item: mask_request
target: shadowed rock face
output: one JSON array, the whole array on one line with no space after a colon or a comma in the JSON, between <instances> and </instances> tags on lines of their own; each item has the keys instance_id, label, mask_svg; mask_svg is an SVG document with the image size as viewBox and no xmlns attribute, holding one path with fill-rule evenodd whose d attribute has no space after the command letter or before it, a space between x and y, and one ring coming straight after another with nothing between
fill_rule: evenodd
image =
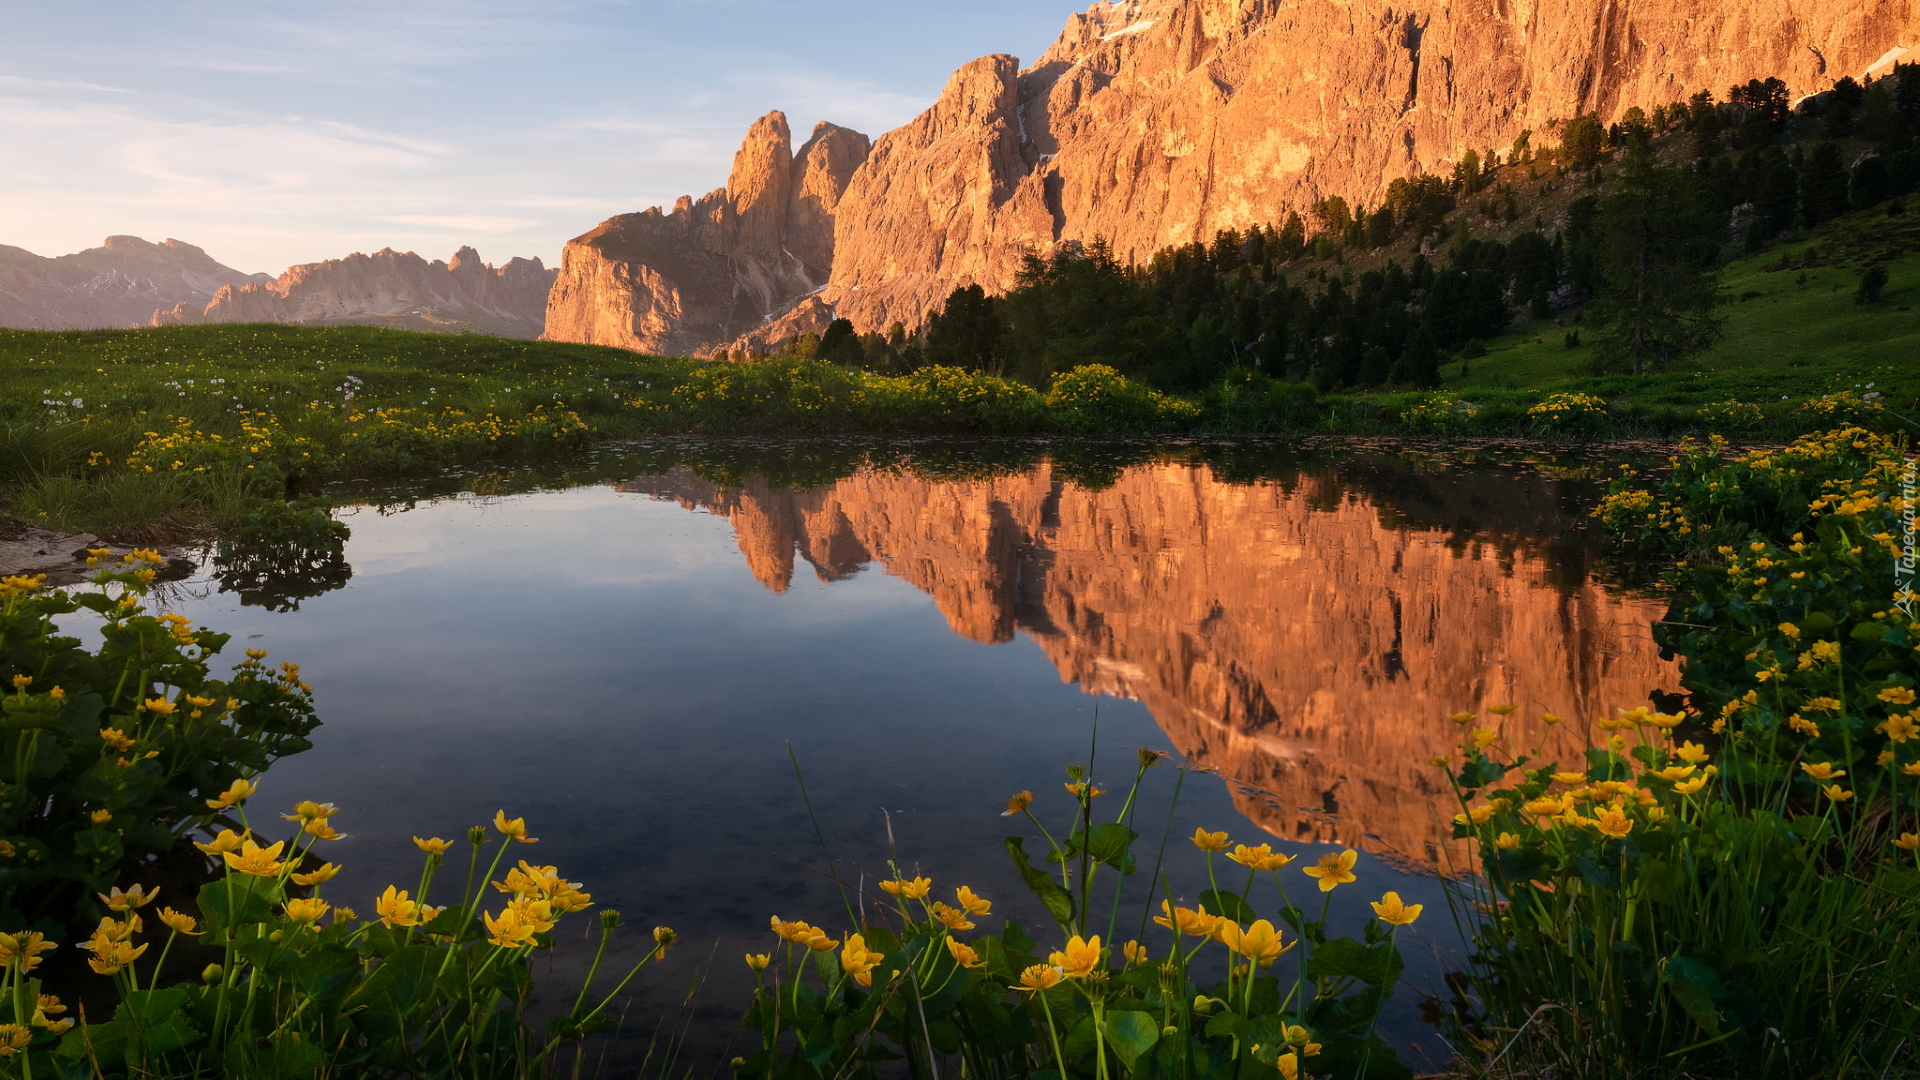
<instances>
[{"instance_id":1,"label":"shadowed rock face","mask_svg":"<svg viewBox=\"0 0 1920 1080\"><path fill-rule=\"evenodd\" d=\"M611 219L565 246L559 278L547 305L545 338L610 345L651 353L686 354L706 351L750 333L826 283L833 259L835 213L849 179L868 154L870 140L858 132L821 122L796 156L785 116L776 110L754 123L744 140L726 187L695 200L684 196L668 214L656 208Z\"/></svg>"},{"instance_id":2,"label":"shadowed rock face","mask_svg":"<svg viewBox=\"0 0 1920 1080\"><path fill-rule=\"evenodd\" d=\"M834 216L830 281L816 273L821 248L787 247L808 264L809 289L788 298L718 257L732 251L637 215L615 219L579 240L577 285L555 295L548 336L659 351L700 351L731 342L748 315L771 326L739 343L758 346L845 316L863 333L918 323L956 287L976 283L995 293L1011 288L1023 254L1104 237L1123 261L1139 262L1165 246L1210 239L1217 230L1278 221L1328 195L1375 205L1390 181L1422 171L1444 173L1463 152L1505 149L1520 132L1591 111L1610 122L1631 106L1652 107L1755 78L1782 77L1796 96L1825 89L1841 76L1883 69L1920 43L1920 0L1509 0L1468 8L1433 0L1105 0L1070 18L1059 39L1024 72L1010 55L985 56L956 71L935 103L911 122L880 137L846 181ZM640 254L616 259L607 229L650 238ZM736 312L725 303L745 290L754 298ZM715 268L693 273L696 252Z\"/></svg>"},{"instance_id":3,"label":"shadowed rock face","mask_svg":"<svg viewBox=\"0 0 1920 1080\"><path fill-rule=\"evenodd\" d=\"M993 480L941 483L870 469L823 489L718 488L682 470L617 486L729 517L751 573L776 592L789 586L798 558L828 581L875 564L931 595L956 633L985 644L1029 636L1068 679L1093 692L1141 701L1185 757L1228 778L1243 812L1273 834L1290 840L1336 841L1425 859L1447 838L1454 798L1429 758L1452 751L1459 733L1445 715L1510 703L1522 707L1510 726L1523 749L1542 736L1560 760L1573 760L1585 734L1578 723L1548 729L1533 719L1546 710L1580 721L1635 705L1674 680L1647 632L1665 605L1608 591L1588 574L1585 550L1554 542L1577 522L1552 482L1535 476L1430 476L1380 461L1367 476L1300 475L1286 482L1225 483L1204 466L1166 463L1130 468L1097 492L1063 480L1051 465Z\"/></svg>"},{"instance_id":4,"label":"shadowed rock face","mask_svg":"<svg viewBox=\"0 0 1920 1080\"><path fill-rule=\"evenodd\" d=\"M450 260L430 262L411 252L382 251L291 267L276 280L223 287L205 304L184 303L152 314L151 325L239 322L309 323L381 323L427 329L465 327L506 336L537 337L555 274L537 259L514 258L499 268L483 263L473 247L461 247Z\"/></svg>"}]
</instances>

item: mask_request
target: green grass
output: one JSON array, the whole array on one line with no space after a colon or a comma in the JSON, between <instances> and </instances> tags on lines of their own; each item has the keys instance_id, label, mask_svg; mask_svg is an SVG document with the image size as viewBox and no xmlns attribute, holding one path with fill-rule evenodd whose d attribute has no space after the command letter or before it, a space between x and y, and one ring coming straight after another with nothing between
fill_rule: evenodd
<instances>
[{"instance_id":1,"label":"green grass","mask_svg":"<svg viewBox=\"0 0 1920 1080\"><path fill-rule=\"evenodd\" d=\"M1530 323L1488 344L1488 355L1469 361L1470 374L1461 377L1457 363L1445 368L1447 388L1469 399L1492 403L1520 394L1532 396L1555 391L1588 392L1644 410L1687 414L1705 404L1734 400L1763 405L1772 414L1829 391L1873 388L1884 394L1888 408L1910 418L1920 413L1920 318L1912 310L1920 301L1920 210L1894 215L1878 209L1835 221L1804 239L1731 262L1722 272L1727 295L1725 337L1713 349L1669 370L1640 377L1592 375L1592 330L1576 324ZM1885 262L1891 281L1881 302L1867 307L1852 302L1861 267L1875 257ZM1585 340L1578 348L1565 347L1568 329L1580 330Z\"/></svg>"}]
</instances>

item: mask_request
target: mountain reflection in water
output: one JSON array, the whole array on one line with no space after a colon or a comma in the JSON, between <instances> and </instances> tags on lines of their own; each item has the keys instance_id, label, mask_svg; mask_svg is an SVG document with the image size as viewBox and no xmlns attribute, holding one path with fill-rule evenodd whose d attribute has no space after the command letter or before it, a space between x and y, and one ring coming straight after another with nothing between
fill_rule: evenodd
<instances>
[{"instance_id":1,"label":"mountain reflection in water","mask_svg":"<svg viewBox=\"0 0 1920 1080\"><path fill-rule=\"evenodd\" d=\"M875 565L928 593L957 635L990 645L1028 634L1067 679L1088 691L1142 702L1183 755L1229 779L1239 809L1269 833L1292 841L1337 842L1426 861L1447 838L1456 804L1432 757L1453 751L1461 732L1445 716L1507 703L1521 706L1507 726L1521 749L1535 743L1544 711L1582 722L1640 702L1675 678L1648 633L1663 604L1601 585L1592 571L1592 550L1576 542L1584 502L1536 471L1429 471L1384 455L1278 479L1227 483L1209 465L1168 460L1130 466L1097 490L1068 480L1049 462L985 479L931 480L893 469L865 468L825 486L784 489L753 479L723 487L682 466L613 486L728 517L752 575L775 592L787 590L799 561L830 582ZM1578 758L1587 726L1576 721L1548 730L1549 761Z\"/></svg>"}]
</instances>

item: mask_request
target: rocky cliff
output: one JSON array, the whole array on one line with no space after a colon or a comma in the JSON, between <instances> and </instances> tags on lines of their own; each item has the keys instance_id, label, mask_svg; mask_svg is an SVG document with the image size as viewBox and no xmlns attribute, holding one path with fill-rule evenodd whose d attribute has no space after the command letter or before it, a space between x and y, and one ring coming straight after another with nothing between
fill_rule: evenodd
<instances>
[{"instance_id":1,"label":"rocky cliff","mask_svg":"<svg viewBox=\"0 0 1920 1080\"><path fill-rule=\"evenodd\" d=\"M704 351L753 331L826 285L833 266L837 211L850 179L867 157L871 144L864 134L823 122L795 154L786 117L776 110L753 124L736 156L727 186L699 198L682 197L668 214L657 208L613 218L567 244L546 313L546 338L617 346L653 353L685 354Z\"/></svg>"},{"instance_id":2,"label":"rocky cliff","mask_svg":"<svg viewBox=\"0 0 1920 1080\"><path fill-rule=\"evenodd\" d=\"M1649 107L1758 77L1780 76L1796 95L1823 90L1842 75L1859 75L1920 44L1920 0L1509 0L1468 8L1438 0L1106 0L1071 18L1058 40L1024 71L1012 56L987 56L956 71L937 101L912 122L882 136L847 185L835 220L831 278L791 327L803 330L839 314L864 331L918 322L957 285L1010 288L1022 254L1104 236L1123 259L1137 261L1168 245L1208 239L1219 229L1276 221L1331 194L1372 205L1391 180L1420 171L1444 172L1463 151L1503 149L1522 131L1591 111L1610 121L1633 104ZM678 266L662 249L709 251L656 221L616 218L568 247L582 269L550 311L550 337L692 351L739 333L710 314L738 289L726 275L655 274L603 253L608 228L645 233L654 259Z\"/></svg>"},{"instance_id":3,"label":"rocky cliff","mask_svg":"<svg viewBox=\"0 0 1920 1080\"><path fill-rule=\"evenodd\" d=\"M270 281L266 274L247 274L218 263L200 248L171 238L158 245L135 236L108 236L101 246L58 257L43 257L17 247L0 245L0 326L28 329L75 329L124 327L146 323L155 310L181 304L206 304L221 288Z\"/></svg>"},{"instance_id":4,"label":"rocky cliff","mask_svg":"<svg viewBox=\"0 0 1920 1080\"><path fill-rule=\"evenodd\" d=\"M1378 462L1370 484L1321 472L1285 482L1225 483L1204 466L1171 462L1131 468L1098 492L1065 481L1049 466L993 480L938 483L890 471L865 471L824 489L718 488L683 470L618 486L728 516L751 572L775 591L788 588L798 557L829 581L875 563L931 595L956 633L987 644L1030 636L1068 679L1092 691L1141 701L1184 756L1227 777L1244 812L1278 837L1354 844L1420 858L1447 837L1453 797L1428 759L1451 750L1459 731L1441 718L1457 710L1518 703L1513 733L1530 745L1541 710L1582 720L1645 702L1649 690L1673 681L1647 630L1665 606L1605 589L1588 573L1581 551L1548 541L1576 524L1550 480L1430 476ZM1492 538L1475 523L1492 509L1504 520L1528 520L1528 534ZM1555 752L1568 761L1584 731L1572 723L1545 733ZM1391 501L1363 493L1367 486L1395 492Z\"/></svg>"},{"instance_id":5,"label":"rocky cliff","mask_svg":"<svg viewBox=\"0 0 1920 1080\"><path fill-rule=\"evenodd\" d=\"M150 311L150 325L238 322L308 323L313 324L363 323L426 330L467 329L504 336L535 337L542 330L547 296L556 275L537 259L514 258L498 268L483 262L472 247L462 247L450 260L430 262L411 252L381 251L291 267L278 278L222 287L206 301L180 303L166 310Z\"/></svg>"}]
</instances>

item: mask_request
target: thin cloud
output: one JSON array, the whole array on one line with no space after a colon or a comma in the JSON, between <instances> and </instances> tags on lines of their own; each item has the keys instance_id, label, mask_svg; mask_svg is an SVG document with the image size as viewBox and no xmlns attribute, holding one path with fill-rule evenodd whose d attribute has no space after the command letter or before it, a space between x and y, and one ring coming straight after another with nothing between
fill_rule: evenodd
<instances>
[{"instance_id":1,"label":"thin cloud","mask_svg":"<svg viewBox=\"0 0 1920 1080\"><path fill-rule=\"evenodd\" d=\"M0 75L0 85L13 86L36 90L59 91L79 91L123 94L131 92L126 88L81 81L43 79L11 75Z\"/></svg>"}]
</instances>

